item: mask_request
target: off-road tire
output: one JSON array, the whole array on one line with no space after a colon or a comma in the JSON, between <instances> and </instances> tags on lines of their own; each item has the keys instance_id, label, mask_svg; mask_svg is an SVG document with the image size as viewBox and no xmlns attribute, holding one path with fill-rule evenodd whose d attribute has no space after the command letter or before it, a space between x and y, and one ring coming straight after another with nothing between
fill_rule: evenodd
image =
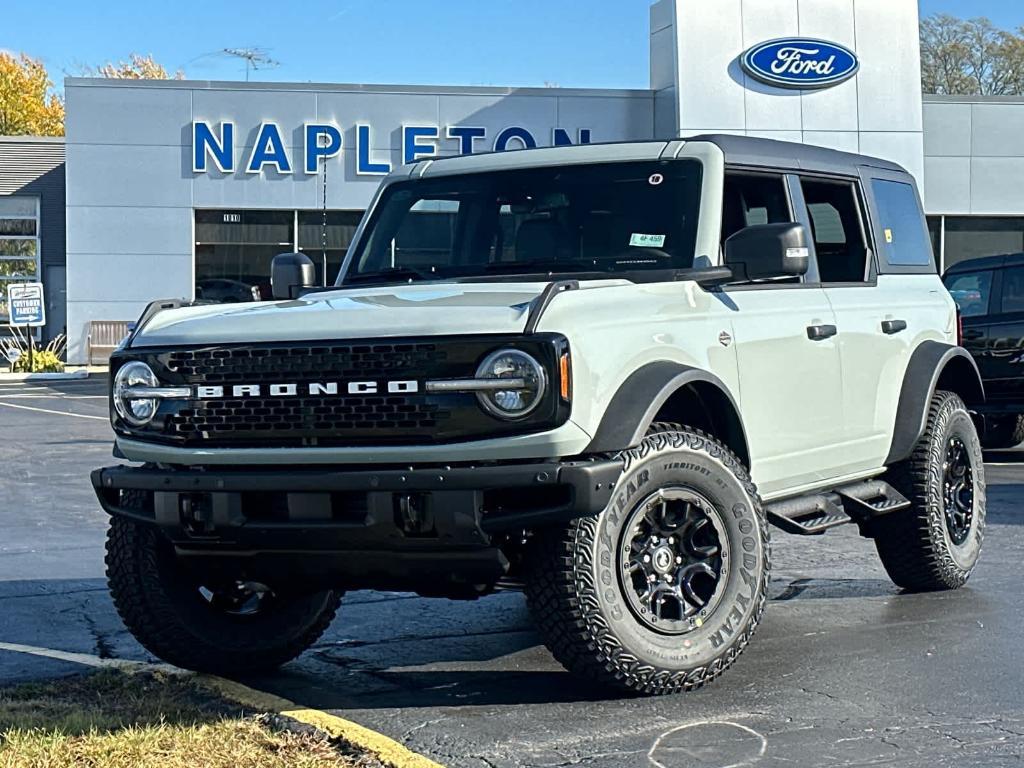
<instances>
[{"instance_id":1,"label":"off-road tire","mask_svg":"<svg viewBox=\"0 0 1024 768\"><path fill-rule=\"evenodd\" d=\"M296 657L314 643L331 623L341 599L341 592L322 591L306 595L275 596L272 606L253 615L238 616L218 611L203 600L195 584L176 561L172 546L155 527L115 516L111 521L106 544L106 562L108 582L115 606L127 628L146 649L163 660L178 667L224 675L246 674L269 671Z\"/></svg>"},{"instance_id":2,"label":"off-road tire","mask_svg":"<svg viewBox=\"0 0 1024 768\"><path fill-rule=\"evenodd\" d=\"M1015 447L1024 441L1024 414L991 418L986 418L984 433L981 443L983 448L990 449L1002 449Z\"/></svg>"},{"instance_id":3,"label":"off-road tire","mask_svg":"<svg viewBox=\"0 0 1024 768\"><path fill-rule=\"evenodd\" d=\"M953 392L937 391L930 402L925 431L909 458L891 467L885 479L913 503L910 508L883 516L874 522L871 530L883 565L895 584L909 591L933 591L959 588L968 580L978 560L985 527L985 482L981 445L973 422L961 399ZM943 476L948 442L954 437L961 438L971 459L974 482L973 514L966 540L958 546L953 542L946 522L943 502Z\"/></svg>"},{"instance_id":4,"label":"off-road tire","mask_svg":"<svg viewBox=\"0 0 1024 768\"><path fill-rule=\"evenodd\" d=\"M541 532L533 541L527 564L526 597L546 644L558 661L573 673L601 685L649 695L669 694L698 688L716 678L733 663L750 641L765 608L770 568L770 539L761 501L744 465L725 445L701 431L674 424L655 424L640 446L620 453L624 468L611 503L600 515L581 519ZM733 554L721 600L698 627L680 635L660 635L642 624L630 609L616 563L622 529L634 508L659 487L688 487L706 496L720 516Z\"/></svg>"}]
</instances>

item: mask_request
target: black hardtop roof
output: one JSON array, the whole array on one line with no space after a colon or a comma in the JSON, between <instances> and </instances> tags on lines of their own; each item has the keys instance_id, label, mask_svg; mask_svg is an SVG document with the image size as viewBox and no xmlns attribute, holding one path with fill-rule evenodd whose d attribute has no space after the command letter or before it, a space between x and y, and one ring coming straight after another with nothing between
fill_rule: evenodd
<instances>
[{"instance_id":1,"label":"black hardtop roof","mask_svg":"<svg viewBox=\"0 0 1024 768\"><path fill-rule=\"evenodd\" d=\"M812 145L757 137L722 134L704 134L683 138L687 141L706 141L719 147L725 155L727 163L748 166L758 166L850 175L856 174L859 167L866 167L906 174L906 169L896 163L871 156L855 154Z\"/></svg>"},{"instance_id":2,"label":"black hardtop roof","mask_svg":"<svg viewBox=\"0 0 1024 768\"><path fill-rule=\"evenodd\" d=\"M998 268L1006 266L1013 266L1024 265L1024 253L1019 252L981 257L959 261L946 270L945 275L956 273Z\"/></svg>"}]
</instances>

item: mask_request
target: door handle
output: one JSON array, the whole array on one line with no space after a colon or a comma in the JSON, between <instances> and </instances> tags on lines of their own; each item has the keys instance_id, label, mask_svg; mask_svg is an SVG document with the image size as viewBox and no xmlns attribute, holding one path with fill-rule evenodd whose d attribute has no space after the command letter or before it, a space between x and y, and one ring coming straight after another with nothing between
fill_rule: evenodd
<instances>
[{"instance_id":1,"label":"door handle","mask_svg":"<svg viewBox=\"0 0 1024 768\"><path fill-rule=\"evenodd\" d=\"M831 337L837 335L837 329L835 325L811 325L806 328L808 338L813 341L823 340Z\"/></svg>"},{"instance_id":2,"label":"door handle","mask_svg":"<svg viewBox=\"0 0 1024 768\"><path fill-rule=\"evenodd\" d=\"M907 328L907 323L905 320L895 319L881 321L881 329L884 333L889 335L901 332Z\"/></svg>"}]
</instances>

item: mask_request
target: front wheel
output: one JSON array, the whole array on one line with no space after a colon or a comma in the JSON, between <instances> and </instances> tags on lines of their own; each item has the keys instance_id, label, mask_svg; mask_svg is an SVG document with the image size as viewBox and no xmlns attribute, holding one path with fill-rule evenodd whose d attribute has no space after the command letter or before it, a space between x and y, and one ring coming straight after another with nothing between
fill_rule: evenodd
<instances>
[{"instance_id":1,"label":"front wheel","mask_svg":"<svg viewBox=\"0 0 1024 768\"><path fill-rule=\"evenodd\" d=\"M297 656L316 641L331 622L341 599L340 593L328 590L303 595L277 594L265 585L242 581L207 585L194 578L179 562L169 541L155 527L116 517L111 522L106 545L107 576L114 604L128 629L145 648L163 660L179 667L218 674L245 674L271 670Z\"/></svg>"},{"instance_id":2,"label":"front wheel","mask_svg":"<svg viewBox=\"0 0 1024 768\"><path fill-rule=\"evenodd\" d=\"M770 563L770 551L766 519L759 497L740 461L720 442L694 429L660 424L637 448L623 452L624 470L611 503L599 516L581 519L539 534L530 557L526 591L528 602L548 647L565 668L600 684L648 694L665 694L698 688L729 667L749 642L765 607Z\"/></svg>"},{"instance_id":3,"label":"front wheel","mask_svg":"<svg viewBox=\"0 0 1024 768\"><path fill-rule=\"evenodd\" d=\"M910 508L881 517L873 524L872 532L880 558L891 579L899 586L912 591L957 589L968 580L979 558L984 534L986 510L984 467L981 446L972 418L960 398L955 393L939 391L931 399L925 431L909 458L891 468L886 479L913 503Z\"/></svg>"}]
</instances>

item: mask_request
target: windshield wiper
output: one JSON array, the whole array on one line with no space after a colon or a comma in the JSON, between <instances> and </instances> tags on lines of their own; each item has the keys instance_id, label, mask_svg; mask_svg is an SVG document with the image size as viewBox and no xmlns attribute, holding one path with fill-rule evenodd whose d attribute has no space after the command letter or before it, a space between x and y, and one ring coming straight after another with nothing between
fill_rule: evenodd
<instances>
[{"instance_id":1,"label":"windshield wiper","mask_svg":"<svg viewBox=\"0 0 1024 768\"><path fill-rule=\"evenodd\" d=\"M343 284L383 279L386 280L395 278L399 279L422 280L437 279L437 274L424 272L411 266L395 266L375 271L346 275Z\"/></svg>"}]
</instances>

